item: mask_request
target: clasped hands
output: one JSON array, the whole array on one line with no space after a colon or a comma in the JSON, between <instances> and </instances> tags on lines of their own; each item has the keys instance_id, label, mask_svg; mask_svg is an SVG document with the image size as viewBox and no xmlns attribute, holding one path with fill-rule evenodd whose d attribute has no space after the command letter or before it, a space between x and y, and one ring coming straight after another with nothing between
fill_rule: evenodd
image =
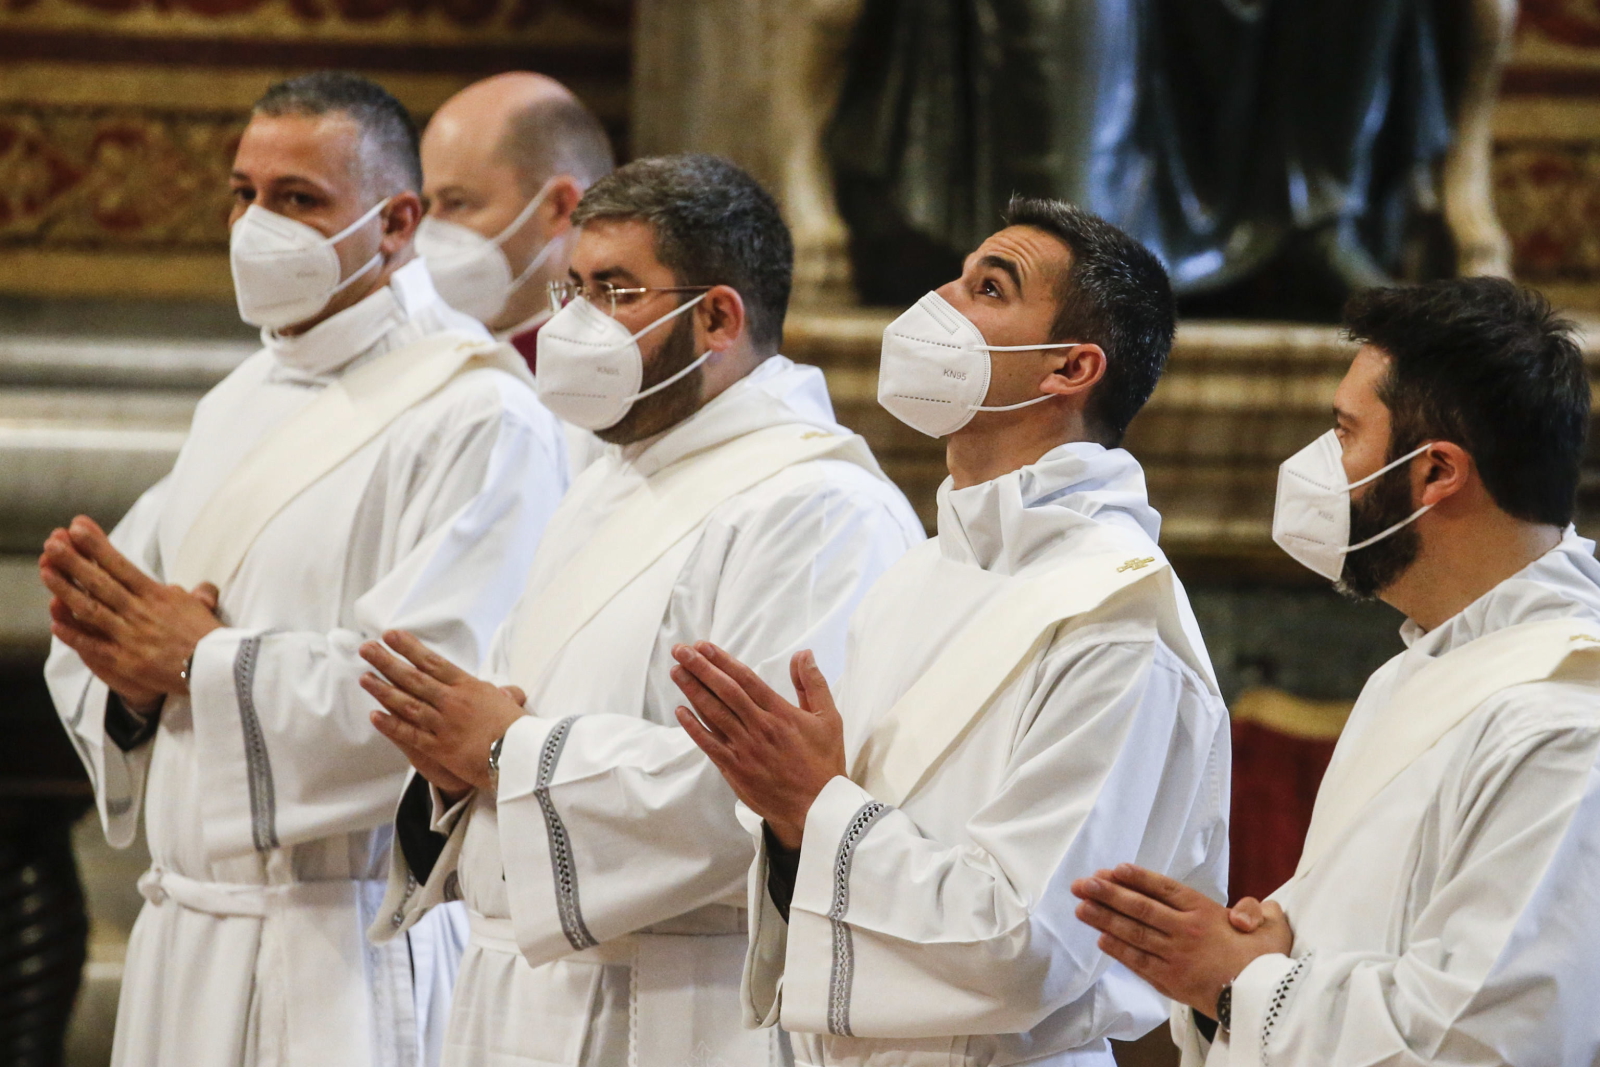
<instances>
[{"instance_id":1,"label":"clasped hands","mask_svg":"<svg viewBox=\"0 0 1600 1067\"><path fill-rule=\"evenodd\" d=\"M718 768L738 798L762 818L784 847L799 848L809 808L830 780L846 773L843 724L825 678L808 650L794 655L789 673L800 704L788 702L745 665L709 641L675 646L672 679L691 704L675 709L680 725ZM1247 898L1229 909L1175 880L1128 863L1073 882L1078 918L1101 932L1099 947L1170 998L1213 1016L1219 992L1258 956L1291 951L1293 937L1281 907ZM362 656L384 676L366 675L361 683L390 713L373 712L373 724L404 751L418 771L451 797L488 784L487 752L524 711L522 691L481 681L426 649L414 636L394 631L384 640L403 660L374 641L362 646Z\"/></svg>"},{"instance_id":2,"label":"clasped hands","mask_svg":"<svg viewBox=\"0 0 1600 1067\"><path fill-rule=\"evenodd\" d=\"M198 643L207 634L223 625L216 616L218 589L206 582L191 591L154 580L115 548L99 525L86 516L77 516L66 529L56 528L46 540L39 562L41 580L53 595L49 608L52 635L77 653L89 670L119 696L130 710L143 716L155 712L167 695L187 695L189 689L185 671Z\"/></svg>"},{"instance_id":3,"label":"clasped hands","mask_svg":"<svg viewBox=\"0 0 1600 1067\"><path fill-rule=\"evenodd\" d=\"M373 726L401 750L417 771L435 785L447 799L455 800L476 788L490 787L488 757L492 743L504 736L509 727L526 714L524 692L515 686L499 687L478 678L427 648L416 636L399 630L383 634L383 643L368 641L359 648L362 658L379 673L363 675L359 683L385 710L370 713Z\"/></svg>"},{"instance_id":4,"label":"clasped hands","mask_svg":"<svg viewBox=\"0 0 1600 1067\"><path fill-rule=\"evenodd\" d=\"M778 694L751 669L715 645L705 641L672 649L677 663L670 675L693 707L678 706L675 713L680 724L717 767L737 797L762 818L783 847L794 849L801 845L807 813L820 792L835 777L846 774L843 724L826 680L809 649L793 655L789 675L799 701L797 706Z\"/></svg>"},{"instance_id":5,"label":"clasped hands","mask_svg":"<svg viewBox=\"0 0 1600 1067\"><path fill-rule=\"evenodd\" d=\"M1150 983L1159 993L1215 1019L1218 995L1258 956L1275 953L1289 954L1294 937L1282 908L1275 902L1245 898L1229 909L1176 880L1130 863L1072 882L1071 891L1082 900L1075 911L1078 918L1101 932L1099 948Z\"/></svg>"},{"instance_id":6,"label":"clasped hands","mask_svg":"<svg viewBox=\"0 0 1600 1067\"><path fill-rule=\"evenodd\" d=\"M676 646L672 677L694 708L678 707L679 722L717 766L740 800L761 816L784 847L800 847L806 816L817 796L834 776L846 774L843 726L826 681L810 652L800 652L791 660L791 679L801 704L793 705L767 686L754 671L711 643ZM1073 882L1072 892L1082 899L1075 912L1080 920L1101 931L1099 947L1170 998L1213 1017L1219 993L1255 958L1270 953L1289 953L1294 938L1280 905L1247 898L1229 909L1174 879L1128 863Z\"/></svg>"}]
</instances>

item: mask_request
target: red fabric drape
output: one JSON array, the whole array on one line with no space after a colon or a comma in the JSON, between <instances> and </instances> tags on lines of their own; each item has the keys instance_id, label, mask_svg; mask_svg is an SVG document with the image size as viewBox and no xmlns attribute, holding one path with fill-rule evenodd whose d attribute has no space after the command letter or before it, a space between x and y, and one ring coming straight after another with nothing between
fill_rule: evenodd
<instances>
[{"instance_id":1,"label":"red fabric drape","mask_svg":"<svg viewBox=\"0 0 1600 1067\"><path fill-rule=\"evenodd\" d=\"M1293 876L1308 829L1317 792L1336 743L1337 733L1325 737L1303 736L1306 731L1286 732L1241 713L1247 709L1237 706L1232 727L1233 755L1233 790L1231 815L1230 900L1248 896L1263 898ZM1293 700L1285 694L1274 694L1275 701Z\"/></svg>"}]
</instances>

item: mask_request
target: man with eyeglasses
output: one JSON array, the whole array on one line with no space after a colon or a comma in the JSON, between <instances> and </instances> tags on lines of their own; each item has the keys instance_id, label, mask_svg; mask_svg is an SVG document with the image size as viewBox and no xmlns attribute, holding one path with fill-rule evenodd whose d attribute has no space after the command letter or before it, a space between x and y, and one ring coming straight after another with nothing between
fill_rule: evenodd
<instances>
[{"instance_id":1,"label":"man with eyeglasses","mask_svg":"<svg viewBox=\"0 0 1600 1067\"><path fill-rule=\"evenodd\" d=\"M793 245L772 198L738 168L708 156L638 160L594 184L576 210L570 282L551 291L556 312L539 333L540 398L561 418L594 431L611 447L577 482L551 522L518 607L497 637L488 680L479 680L398 632L366 647L369 692L385 707L372 719L420 771L400 805L391 889L372 931L380 940L405 930L432 905L460 896L471 909L472 936L457 985L445 1063L599 1066L785 1063L790 1053L778 1034L742 1028L738 992L745 951L744 881L754 848L735 817L734 795L674 719L673 646L709 633L790 695L789 657L810 647L825 672L841 669L847 618L873 581L923 535L904 497L882 476L864 442L835 423L821 373L776 354L790 287Z\"/></svg>"}]
</instances>

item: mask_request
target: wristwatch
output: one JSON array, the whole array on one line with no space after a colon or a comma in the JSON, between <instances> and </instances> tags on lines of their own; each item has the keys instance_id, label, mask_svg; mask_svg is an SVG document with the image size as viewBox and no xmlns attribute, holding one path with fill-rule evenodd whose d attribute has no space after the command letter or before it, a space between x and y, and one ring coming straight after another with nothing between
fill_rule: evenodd
<instances>
[{"instance_id":1,"label":"wristwatch","mask_svg":"<svg viewBox=\"0 0 1600 1067\"><path fill-rule=\"evenodd\" d=\"M499 776L499 767L505 736L503 735L492 742L489 750L488 763L488 772L491 790L498 794Z\"/></svg>"},{"instance_id":2,"label":"wristwatch","mask_svg":"<svg viewBox=\"0 0 1600 1067\"><path fill-rule=\"evenodd\" d=\"M1224 1029L1231 1031L1231 1001L1233 984L1230 980L1220 991L1217 998L1215 1016L1220 1026Z\"/></svg>"}]
</instances>

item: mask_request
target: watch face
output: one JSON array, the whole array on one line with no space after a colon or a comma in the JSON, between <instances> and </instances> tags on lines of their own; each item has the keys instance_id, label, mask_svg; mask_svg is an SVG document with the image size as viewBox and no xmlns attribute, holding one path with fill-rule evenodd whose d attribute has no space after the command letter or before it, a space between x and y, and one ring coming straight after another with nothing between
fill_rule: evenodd
<instances>
[{"instance_id":1,"label":"watch face","mask_svg":"<svg viewBox=\"0 0 1600 1067\"><path fill-rule=\"evenodd\" d=\"M1231 983L1221 990L1218 996L1216 1004L1216 1011L1218 1022L1224 1029L1231 1029L1231 998L1232 988Z\"/></svg>"}]
</instances>

